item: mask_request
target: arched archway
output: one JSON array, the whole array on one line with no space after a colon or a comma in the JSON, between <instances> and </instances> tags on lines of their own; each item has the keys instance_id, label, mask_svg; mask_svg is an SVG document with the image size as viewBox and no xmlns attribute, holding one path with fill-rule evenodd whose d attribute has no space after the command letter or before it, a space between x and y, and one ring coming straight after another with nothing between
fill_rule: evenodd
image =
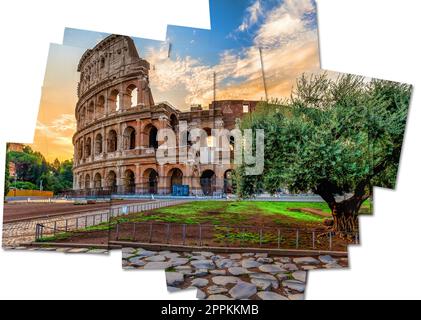
<instances>
[{"instance_id":1,"label":"arched archway","mask_svg":"<svg viewBox=\"0 0 421 320\"><path fill-rule=\"evenodd\" d=\"M106 187L112 192L116 192L117 190L117 177L115 172L110 170L106 178Z\"/></svg>"},{"instance_id":2,"label":"arched archway","mask_svg":"<svg viewBox=\"0 0 421 320\"><path fill-rule=\"evenodd\" d=\"M107 145L107 152L116 152L117 150L117 145L118 141L117 134L115 130L110 130L108 134Z\"/></svg>"},{"instance_id":3,"label":"arched archway","mask_svg":"<svg viewBox=\"0 0 421 320\"><path fill-rule=\"evenodd\" d=\"M211 196L215 190L216 182L216 176L214 171L210 170L207 170L202 173L200 180L200 184L202 189L203 194L206 196Z\"/></svg>"},{"instance_id":4,"label":"arched archway","mask_svg":"<svg viewBox=\"0 0 421 320\"><path fill-rule=\"evenodd\" d=\"M132 127L130 126L126 128L124 132L124 149L127 150L134 150L136 147L136 130Z\"/></svg>"},{"instance_id":5,"label":"arched archway","mask_svg":"<svg viewBox=\"0 0 421 320\"><path fill-rule=\"evenodd\" d=\"M94 103L92 100L88 107L87 112L87 120L88 122L92 122L94 119L94 114L95 110Z\"/></svg>"},{"instance_id":6,"label":"arched archway","mask_svg":"<svg viewBox=\"0 0 421 320\"><path fill-rule=\"evenodd\" d=\"M157 194L158 192L158 182L159 176L157 172L153 169L150 169L146 171L145 170L144 177L147 182L147 193L152 194Z\"/></svg>"},{"instance_id":7,"label":"arched archway","mask_svg":"<svg viewBox=\"0 0 421 320\"><path fill-rule=\"evenodd\" d=\"M120 109L120 98L119 91L115 89L111 91L111 93L109 97L109 101L110 111L112 112L119 111Z\"/></svg>"},{"instance_id":8,"label":"arched archway","mask_svg":"<svg viewBox=\"0 0 421 320\"><path fill-rule=\"evenodd\" d=\"M84 182L83 175L79 175L78 181L79 183L79 188L81 191L84 187Z\"/></svg>"},{"instance_id":9,"label":"arched archway","mask_svg":"<svg viewBox=\"0 0 421 320\"><path fill-rule=\"evenodd\" d=\"M232 170L227 170L224 174L224 193L227 194L232 194L234 193L233 178L233 174Z\"/></svg>"},{"instance_id":10,"label":"arched archway","mask_svg":"<svg viewBox=\"0 0 421 320\"><path fill-rule=\"evenodd\" d=\"M210 128L203 128L203 129L206 133L206 145L203 147L214 147L215 143L215 137L213 137L212 133L212 129Z\"/></svg>"},{"instance_id":11,"label":"arched archway","mask_svg":"<svg viewBox=\"0 0 421 320\"><path fill-rule=\"evenodd\" d=\"M171 193L174 193L174 186L179 186L183 185L183 173L180 169L176 168L170 170L168 174L170 190Z\"/></svg>"},{"instance_id":12,"label":"arched archway","mask_svg":"<svg viewBox=\"0 0 421 320\"><path fill-rule=\"evenodd\" d=\"M91 187L91 179L89 174L86 174L85 177L85 190L89 190Z\"/></svg>"},{"instance_id":13,"label":"arched archway","mask_svg":"<svg viewBox=\"0 0 421 320\"><path fill-rule=\"evenodd\" d=\"M90 157L92 153L91 151L92 141L90 137L88 137L86 141L85 148L85 158L86 158Z\"/></svg>"},{"instance_id":14,"label":"arched archway","mask_svg":"<svg viewBox=\"0 0 421 320\"><path fill-rule=\"evenodd\" d=\"M81 140L79 140L78 145L78 157L79 161L83 159L83 141Z\"/></svg>"},{"instance_id":15,"label":"arched archway","mask_svg":"<svg viewBox=\"0 0 421 320\"><path fill-rule=\"evenodd\" d=\"M102 178L100 173L96 173L94 177L94 188L97 189L97 190L102 188Z\"/></svg>"},{"instance_id":16,"label":"arched archway","mask_svg":"<svg viewBox=\"0 0 421 320\"><path fill-rule=\"evenodd\" d=\"M133 171L131 170L126 170L124 176L124 181L125 193L128 194L134 194L135 192L136 187L135 180L135 175Z\"/></svg>"},{"instance_id":17,"label":"arched archway","mask_svg":"<svg viewBox=\"0 0 421 320\"><path fill-rule=\"evenodd\" d=\"M178 127L179 123L177 116L174 114L173 113L170 117L170 125L173 131L177 132L178 131Z\"/></svg>"},{"instance_id":18,"label":"arched archway","mask_svg":"<svg viewBox=\"0 0 421 320\"><path fill-rule=\"evenodd\" d=\"M100 155L103 151L103 138L101 134L97 134L95 138L95 155Z\"/></svg>"},{"instance_id":19,"label":"arched archway","mask_svg":"<svg viewBox=\"0 0 421 320\"><path fill-rule=\"evenodd\" d=\"M136 87L137 86L133 84L129 86L128 85L126 92L127 90L127 94L130 98L130 107L136 107L138 104L138 88Z\"/></svg>"},{"instance_id":20,"label":"arched archway","mask_svg":"<svg viewBox=\"0 0 421 320\"><path fill-rule=\"evenodd\" d=\"M158 149L158 143L157 139L158 135L158 131L156 127L155 126L151 126L148 133L149 137L149 148Z\"/></svg>"},{"instance_id":21,"label":"arched archway","mask_svg":"<svg viewBox=\"0 0 421 320\"><path fill-rule=\"evenodd\" d=\"M100 96L98 99L97 103L96 112L97 118L98 116L100 117L104 115L105 113L105 100L104 96Z\"/></svg>"}]
</instances>

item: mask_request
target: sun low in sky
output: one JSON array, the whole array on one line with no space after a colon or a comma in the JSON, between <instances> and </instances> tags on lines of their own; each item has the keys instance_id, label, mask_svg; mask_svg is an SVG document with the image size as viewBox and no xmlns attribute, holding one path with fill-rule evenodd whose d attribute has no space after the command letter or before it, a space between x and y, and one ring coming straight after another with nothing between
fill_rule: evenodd
<instances>
[{"instance_id":1,"label":"sun low in sky","mask_svg":"<svg viewBox=\"0 0 421 320\"><path fill-rule=\"evenodd\" d=\"M216 77L216 89L215 94L217 100L229 99L266 100L265 85L266 83L268 99L275 98L289 97L296 80L302 73L317 72L319 65L316 8L313 0L256 0L248 1L240 0L224 1L210 0L211 30L196 29L169 25L166 42L137 38L133 38L140 55L151 63L150 83L155 102L167 101L180 110L185 111L189 110L190 106L200 104L205 108L212 102L214 95L214 74ZM77 86L79 79L77 67L80 58L86 50L93 47L109 34L66 28L62 45L51 45L48 59L33 148L42 153L49 160L64 160L73 158L72 137L76 129L75 108L77 101Z\"/></svg>"}]
</instances>

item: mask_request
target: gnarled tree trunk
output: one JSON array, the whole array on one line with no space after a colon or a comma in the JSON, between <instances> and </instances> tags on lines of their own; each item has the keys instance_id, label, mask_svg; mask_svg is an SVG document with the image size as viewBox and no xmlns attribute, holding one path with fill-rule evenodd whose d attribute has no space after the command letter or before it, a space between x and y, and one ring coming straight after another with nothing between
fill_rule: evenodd
<instances>
[{"instance_id":1,"label":"gnarled tree trunk","mask_svg":"<svg viewBox=\"0 0 421 320\"><path fill-rule=\"evenodd\" d=\"M333 225L333 230L334 232L343 236L352 237L353 239L358 232L359 227L359 223L358 214L362 204L366 200L362 197L355 196L347 200L337 203L336 202L331 206L334 224Z\"/></svg>"}]
</instances>

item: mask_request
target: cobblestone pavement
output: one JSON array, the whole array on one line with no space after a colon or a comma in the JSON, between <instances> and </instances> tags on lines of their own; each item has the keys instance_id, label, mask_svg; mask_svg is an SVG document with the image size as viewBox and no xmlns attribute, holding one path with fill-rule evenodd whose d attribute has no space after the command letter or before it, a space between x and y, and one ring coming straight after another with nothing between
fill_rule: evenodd
<instances>
[{"instance_id":1,"label":"cobblestone pavement","mask_svg":"<svg viewBox=\"0 0 421 320\"><path fill-rule=\"evenodd\" d=\"M174 201L162 200L156 201L148 201L119 204L110 206L109 209L94 210L90 212L84 212L73 214L69 214L51 217L39 218L17 222L3 223L3 234L2 245L9 247L16 247L35 241L35 232L37 224L42 224L48 227L43 229L45 235L53 235L55 226L57 230L74 230L97 225L107 221L107 216L111 211L113 216L129 213L135 210L143 211L147 209L164 207L174 205ZM177 204L183 203L183 201L177 201Z\"/></svg>"},{"instance_id":2,"label":"cobblestone pavement","mask_svg":"<svg viewBox=\"0 0 421 320\"><path fill-rule=\"evenodd\" d=\"M108 212L108 210L103 210L90 213L81 213L72 215L58 216L47 218L37 219L24 221L20 222L4 223L2 228L3 232L2 241L3 246L10 247L19 246L23 244L33 242L35 239L35 230L37 224L52 224L57 221L57 228L62 229L64 228L66 223L64 219L68 219L69 223L68 227L70 230L74 227L76 223L76 219L86 217L87 215L98 214L94 221L89 221L88 225L101 223L101 218L100 214L102 214L105 216Z\"/></svg>"},{"instance_id":3,"label":"cobblestone pavement","mask_svg":"<svg viewBox=\"0 0 421 320\"><path fill-rule=\"evenodd\" d=\"M216 254L209 252L178 253L167 251L155 252L142 249L123 248L123 268L127 270L133 269L154 270L166 270L166 279L169 292L174 292L186 289L197 288L197 298L211 300L238 300L242 299L261 300L303 300L308 271L318 269L338 269L348 267L348 258L334 258L328 255L316 257L271 257L266 254L260 253L230 254Z\"/></svg>"},{"instance_id":4,"label":"cobblestone pavement","mask_svg":"<svg viewBox=\"0 0 421 320\"><path fill-rule=\"evenodd\" d=\"M28 247L3 247L4 250L9 251L27 251L48 252L66 253L71 254L79 254L83 253L92 254L107 254L110 252L109 251L105 249L83 248L56 248Z\"/></svg>"}]
</instances>

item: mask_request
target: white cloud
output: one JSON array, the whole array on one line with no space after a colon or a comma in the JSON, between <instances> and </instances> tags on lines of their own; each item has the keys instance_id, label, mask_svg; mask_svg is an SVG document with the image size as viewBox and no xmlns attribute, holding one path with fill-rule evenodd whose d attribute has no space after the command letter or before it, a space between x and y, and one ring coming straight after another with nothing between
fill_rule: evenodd
<instances>
[{"instance_id":1,"label":"white cloud","mask_svg":"<svg viewBox=\"0 0 421 320\"><path fill-rule=\"evenodd\" d=\"M314 0L285 0L284 3L267 14L267 18L260 28L255 39L256 45L268 47L269 46L278 46L288 40L295 39L305 32L309 30L309 27L307 19L305 15L315 11Z\"/></svg>"},{"instance_id":2,"label":"white cloud","mask_svg":"<svg viewBox=\"0 0 421 320\"><path fill-rule=\"evenodd\" d=\"M156 66L155 71L151 73L151 83L161 91L178 90L183 87L186 91L185 100L186 105L197 104L208 105L213 99L213 72L217 73L217 99L254 99L259 100L264 97L264 90L260 57L259 47L263 48L263 55L266 80L270 97L289 96L292 87L295 83L295 79L303 73L315 71L319 66L317 32L309 23L307 15L315 10L313 0L286 0L277 7L265 14L265 18L257 31L253 46L237 51L232 50L221 52L218 64L212 67L204 64L200 60L189 57L167 59L167 54L161 50L155 52L150 56L151 64ZM250 23L256 23L259 19L262 9L260 2L256 1L248 10L249 14L244 21ZM185 106L176 106L180 109Z\"/></svg>"},{"instance_id":3,"label":"white cloud","mask_svg":"<svg viewBox=\"0 0 421 320\"><path fill-rule=\"evenodd\" d=\"M258 22L263 13L263 9L261 4L261 0L256 0L251 6L246 9L246 14L241 25L239 26L237 30L241 32L243 32L247 30Z\"/></svg>"}]
</instances>

